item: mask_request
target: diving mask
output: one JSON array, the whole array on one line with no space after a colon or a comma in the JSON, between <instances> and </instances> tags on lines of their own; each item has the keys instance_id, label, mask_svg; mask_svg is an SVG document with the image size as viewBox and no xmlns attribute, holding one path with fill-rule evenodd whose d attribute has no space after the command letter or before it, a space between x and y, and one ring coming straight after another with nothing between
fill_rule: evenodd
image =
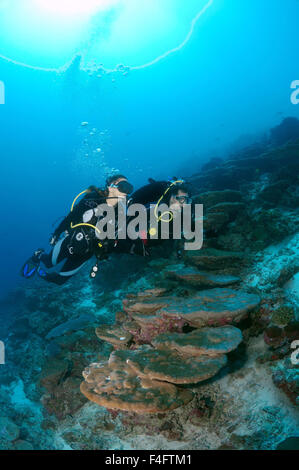
<instances>
[{"instance_id":1,"label":"diving mask","mask_svg":"<svg viewBox=\"0 0 299 470\"><path fill-rule=\"evenodd\" d=\"M114 187L118 189L121 193L127 194L131 194L132 193L134 189L133 185L131 185L128 181L124 180L123 180L116 184L111 184L110 187Z\"/></svg>"}]
</instances>

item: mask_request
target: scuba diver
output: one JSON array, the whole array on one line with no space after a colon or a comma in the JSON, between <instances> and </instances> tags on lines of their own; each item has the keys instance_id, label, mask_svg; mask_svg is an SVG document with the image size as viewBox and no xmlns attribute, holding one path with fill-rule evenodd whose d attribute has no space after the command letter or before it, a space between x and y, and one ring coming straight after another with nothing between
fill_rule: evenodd
<instances>
[{"instance_id":1,"label":"scuba diver","mask_svg":"<svg viewBox=\"0 0 299 470\"><path fill-rule=\"evenodd\" d=\"M94 186L92 186L78 195L73 202L70 213L65 217L56 229L51 237L50 244L54 248L48 254L42 249L36 250L33 255L27 260L22 269L21 274L26 278L30 278L36 273L45 280L59 285L63 284L81 269L81 268L94 254L98 260L107 258L108 253L113 250L114 244L113 240L100 241L96 236L96 232L99 231L96 225L99 221L99 217L97 213L97 208L102 204L106 204L113 208L121 201L126 201L127 196L133 192L133 187L124 175L118 174L107 179L105 189L102 190ZM58 272L48 272L40 264L44 265L46 269L50 269L58 265L63 262ZM94 277L97 270L97 265L95 265L90 277ZM75 207L76 200L84 193L86 194ZM114 209L115 220L117 224L115 208Z\"/></svg>"},{"instance_id":2,"label":"scuba diver","mask_svg":"<svg viewBox=\"0 0 299 470\"><path fill-rule=\"evenodd\" d=\"M149 222L146 232L142 231L138 232L138 239L134 241L127 239L118 241L115 251L127 252L134 254L145 256L150 256L150 248L162 243L166 240L160 237L164 224L168 225L169 240L173 240L173 219L180 214L184 205L192 203L192 199L189 194L189 190L184 180L174 177L168 181L159 181L149 178L149 183L135 191L130 197L128 204L128 210L132 204L142 204L146 209L148 214L146 219L150 222L149 212L154 208L154 213L157 223L157 228L151 227ZM167 204L168 210L159 215L157 214L160 204ZM179 258L181 249L178 249L177 254ZM128 217L128 222L131 220Z\"/></svg>"},{"instance_id":3,"label":"scuba diver","mask_svg":"<svg viewBox=\"0 0 299 470\"><path fill-rule=\"evenodd\" d=\"M149 177L149 184L146 185L135 191L130 197L130 204L135 203L143 204L143 205L148 208L152 205L161 204L163 203L168 205L170 209L176 210L183 206L183 204L191 203L192 199L189 195L189 191L184 180L174 177L168 181L156 181Z\"/></svg>"}]
</instances>

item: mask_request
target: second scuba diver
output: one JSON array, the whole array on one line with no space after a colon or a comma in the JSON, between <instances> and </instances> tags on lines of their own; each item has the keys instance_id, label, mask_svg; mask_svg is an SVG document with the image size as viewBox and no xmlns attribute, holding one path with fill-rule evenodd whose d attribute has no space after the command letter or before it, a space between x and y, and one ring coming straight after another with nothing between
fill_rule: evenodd
<instances>
[{"instance_id":1,"label":"second scuba diver","mask_svg":"<svg viewBox=\"0 0 299 470\"><path fill-rule=\"evenodd\" d=\"M167 231L169 236L166 240L174 240L173 235L173 222L175 217L180 217L183 206L187 204L191 204L192 200L189 194L189 190L183 179L182 180L175 177L171 180L167 181L156 181L149 177L149 183L135 191L130 197L129 202L129 207L133 204L140 204L144 206L147 212L147 219L148 223L146 232L141 230L138 234L138 238L135 242L129 239L123 240L119 240L115 251L120 251L149 257L151 248L166 241L160 235L167 224ZM150 214L151 208L154 208L154 217L157 222L154 227L151 227L150 220ZM167 204L167 210L158 215L158 210L163 204ZM180 258L180 249L178 249L177 254ZM192 218L192 227L194 222Z\"/></svg>"}]
</instances>

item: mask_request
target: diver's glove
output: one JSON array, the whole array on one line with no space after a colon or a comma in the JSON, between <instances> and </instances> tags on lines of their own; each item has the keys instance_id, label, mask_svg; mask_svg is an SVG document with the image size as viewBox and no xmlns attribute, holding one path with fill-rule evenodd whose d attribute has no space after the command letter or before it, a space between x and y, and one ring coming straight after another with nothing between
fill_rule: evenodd
<instances>
[{"instance_id":1,"label":"diver's glove","mask_svg":"<svg viewBox=\"0 0 299 470\"><path fill-rule=\"evenodd\" d=\"M58 239L58 238L57 236L53 234L50 239L49 242L51 246L53 246L57 243Z\"/></svg>"},{"instance_id":2,"label":"diver's glove","mask_svg":"<svg viewBox=\"0 0 299 470\"><path fill-rule=\"evenodd\" d=\"M53 233L49 241L50 245L53 246L57 243L61 236L61 234L64 238L68 236L70 231L66 230L60 234Z\"/></svg>"}]
</instances>

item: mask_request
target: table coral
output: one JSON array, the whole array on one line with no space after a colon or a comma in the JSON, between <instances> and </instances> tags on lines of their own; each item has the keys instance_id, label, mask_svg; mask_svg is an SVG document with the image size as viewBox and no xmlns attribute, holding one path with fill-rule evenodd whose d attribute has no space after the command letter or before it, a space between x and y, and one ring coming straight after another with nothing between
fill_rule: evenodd
<instances>
[{"instance_id":1,"label":"table coral","mask_svg":"<svg viewBox=\"0 0 299 470\"><path fill-rule=\"evenodd\" d=\"M123 303L127 321L113 325L103 325L96 330L98 336L117 347L106 362L94 363L84 370L83 375L85 379L80 388L82 393L90 400L106 408L139 413L154 413L170 411L189 402L193 396L190 390L180 388L180 385L196 384L215 376L227 363L226 354L238 347L242 340L242 333L237 327L226 325L242 318L261 301L258 296L230 289L211 289L207 291L198 292L193 298L183 298L172 295L165 296L165 291L152 291L129 296ZM182 331L185 324L199 327L188 333ZM121 338L125 338L123 346L119 349ZM118 319L124 319L123 315L118 315ZM143 342L149 344L139 346ZM218 323L225 326L217 327ZM209 323L213 327L206 327Z\"/></svg>"}]
</instances>

